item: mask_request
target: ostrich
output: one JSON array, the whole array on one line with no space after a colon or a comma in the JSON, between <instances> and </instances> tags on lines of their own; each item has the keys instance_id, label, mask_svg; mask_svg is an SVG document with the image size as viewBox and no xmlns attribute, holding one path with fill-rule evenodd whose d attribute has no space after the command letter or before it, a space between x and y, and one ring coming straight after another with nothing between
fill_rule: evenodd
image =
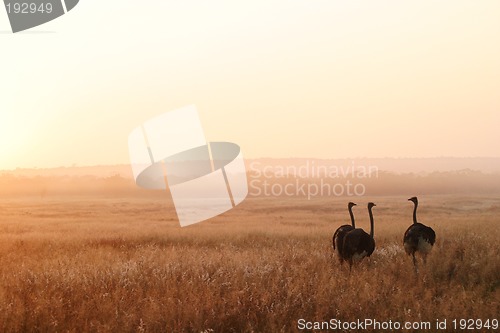
<instances>
[{"instance_id":1,"label":"ostrich","mask_svg":"<svg viewBox=\"0 0 500 333\"><path fill-rule=\"evenodd\" d=\"M355 221L354 216L352 210L353 206L356 206L356 204L352 202L348 202L348 210L350 215L351 221L351 225L343 225L338 228L335 232L333 236L333 250L337 250L338 257L340 262L341 265L345 259L343 256L343 241L346 234L348 232L355 229Z\"/></svg>"},{"instance_id":2,"label":"ostrich","mask_svg":"<svg viewBox=\"0 0 500 333\"><path fill-rule=\"evenodd\" d=\"M403 241L405 250L408 255L412 255L413 259L413 263L416 269L417 262L415 255L417 251L421 253L423 257L424 263L426 262L426 256L431 250L435 242L436 235L433 229L418 222L417 221L416 214L418 205L418 201L417 197L413 197L407 200L414 202L413 219L413 223L405 232Z\"/></svg>"},{"instance_id":3,"label":"ostrich","mask_svg":"<svg viewBox=\"0 0 500 333\"><path fill-rule=\"evenodd\" d=\"M370 220L370 234L366 233L363 229L359 228L354 229L350 231L345 235L343 245L343 255L345 259L349 261L350 269L352 269L353 262L361 261L365 256L370 256L374 252L375 246L375 242L373 237L374 233L374 222L372 210L373 207L377 205L371 202L368 205L368 209Z\"/></svg>"}]
</instances>

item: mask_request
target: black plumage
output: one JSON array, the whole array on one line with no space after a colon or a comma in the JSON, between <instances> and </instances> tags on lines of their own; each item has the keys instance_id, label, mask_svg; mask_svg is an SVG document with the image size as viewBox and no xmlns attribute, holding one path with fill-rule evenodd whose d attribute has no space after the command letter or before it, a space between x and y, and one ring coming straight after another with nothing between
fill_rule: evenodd
<instances>
[{"instance_id":1,"label":"black plumage","mask_svg":"<svg viewBox=\"0 0 500 333\"><path fill-rule=\"evenodd\" d=\"M353 206L356 206L356 204L352 202L348 202L348 210L350 215L351 221L351 225L343 225L338 228L335 232L332 239L333 247L333 251L337 250L337 255L341 264L343 263L345 259L343 255L343 243L345 235L350 231L355 229L355 221L354 216L352 210Z\"/></svg>"},{"instance_id":2,"label":"black plumage","mask_svg":"<svg viewBox=\"0 0 500 333\"><path fill-rule=\"evenodd\" d=\"M363 229L359 228L354 229L350 231L346 234L344 238L343 251L344 260L347 260L352 268L353 263L361 260L365 257L369 257L373 253L375 248L374 233L374 222L372 210L373 207L377 205L371 202L368 205L368 209L370 220L370 234L366 233Z\"/></svg>"},{"instance_id":3,"label":"black plumage","mask_svg":"<svg viewBox=\"0 0 500 333\"><path fill-rule=\"evenodd\" d=\"M405 250L407 254L412 256L415 267L417 263L415 255L417 251L422 255L425 263L427 254L431 251L436 239L436 235L433 229L421 223L417 222L416 214L418 205L418 201L417 197L413 197L407 200L414 202L413 219L413 223L405 232L403 241Z\"/></svg>"}]
</instances>

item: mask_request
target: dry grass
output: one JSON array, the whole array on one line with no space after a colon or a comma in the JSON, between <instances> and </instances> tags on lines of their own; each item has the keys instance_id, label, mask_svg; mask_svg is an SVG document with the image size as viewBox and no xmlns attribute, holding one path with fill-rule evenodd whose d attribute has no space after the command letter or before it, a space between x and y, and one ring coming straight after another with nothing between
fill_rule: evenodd
<instances>
[{"instance_id":1,"label":"dry grass","mask_svg":"<svg viewBox=\"0 0 500 333\"><path fill-rule=\"evenodd\" d=\"M249 332L282 332L297 331L297 319L315 320L372 318L378 320L434 322L438 319L469 318L497 318L499 312L500 256L499 237L500 198L491 197L422 197L418 219L436 229L438 240L426 266L422 267L418 278L414 274L410 259L402 250L402 235L411 222L411 204L402 197L360 198L355 211L359 225L368 229L367 201L372 200L378 204L374 211L376 226L375 235L377 247L373 256L356 267L349 276L347 266L339 267L331 248L331 235L338 226L349 222L345 198L312 200L250 198L236 209L208 222L181 229L167 198L160 194L154 198L125 197L112 199L89 197L1 199L0 204L0 331L44 331L75 332L84 331Z\"/></svg>"}]
</instances>

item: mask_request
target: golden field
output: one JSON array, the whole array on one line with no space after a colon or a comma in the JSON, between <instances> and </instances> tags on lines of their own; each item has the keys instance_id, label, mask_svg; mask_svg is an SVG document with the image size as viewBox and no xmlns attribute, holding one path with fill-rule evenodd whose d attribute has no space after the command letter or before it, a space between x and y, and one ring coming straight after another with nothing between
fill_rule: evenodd
<instances>
[{"instance_id":1,"label":"golden field","mask_svg":"<svg viewBox=\"0 0 500 333\"><path fill-rule=\"evenodd\" d=\"M497 319L500 312L500 198L496 196L420 196L419 220L435 229L437 242L426 264L416 277L410 258L403 252L402 235L411 222L412 205L405 196L345 198L316 198L310 201L297 198L249 198L235 209L209 221L184 228L179 226L169 197L163 192L147 193L138 190L136 195L64 196L30 196L2 197L0 203L0 331L81 332L298 332L298 319L314 321L371 319L402 322L448 320L447 331L457 331L450 327L453 319ZM349 273L348 265L340 266L332 251L331 238L337 226L350 223L346 205L349 200L357 202L354 212L359 226L369 230L366 202L374 201L376 249L372 257L360 263Z\"/></svg>"}]
</instances>

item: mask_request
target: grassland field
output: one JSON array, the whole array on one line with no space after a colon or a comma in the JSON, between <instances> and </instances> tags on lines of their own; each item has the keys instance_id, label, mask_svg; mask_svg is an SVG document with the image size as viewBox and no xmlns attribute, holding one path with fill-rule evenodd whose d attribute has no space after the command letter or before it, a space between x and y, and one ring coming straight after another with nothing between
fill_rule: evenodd
<instances>
[{"instance_id":1,"label":"grassland field","mask_svg":"<svg viewBox=\"0 0 500 333\"><path fill-rule=\"evenodd\" d=\"M437 232L437 241L425 266L421 260L419 274L415 275L410 257L405 254L402 245L403 233L411 223L412 204L403 197L316 198L312 200L293 198L249 198L235 209L211 220L185 228L180 227L171 201L161 192L147 196L28 196L0 199L0 332L38 331L42 332L298 332L298 320L325 321L332 319L347 321L370 318L380 321L414 322L448 320L446 332L461 331L450 327L452 319L500 319L500 198L495 196L478 196L448 195L420 197L419 219ZM346 205L349 200L357 202L354 212L358 226L368 230L369 224L366 204L371 200L378 205L374 208L376 250L372 256L349 270L347 265L340 266L332 250L332 234L339 225L350 223Z\"/></svg>"}]
</instances>

